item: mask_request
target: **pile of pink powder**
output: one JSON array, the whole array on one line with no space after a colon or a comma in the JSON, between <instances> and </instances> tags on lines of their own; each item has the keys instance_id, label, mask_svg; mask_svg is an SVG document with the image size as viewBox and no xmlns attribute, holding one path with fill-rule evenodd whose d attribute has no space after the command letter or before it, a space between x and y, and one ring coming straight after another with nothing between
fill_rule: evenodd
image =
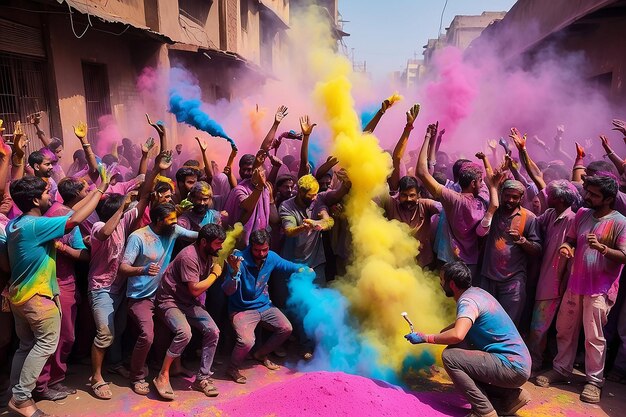
<instances>
[{"instance_id":1,"label":"pile of pink powder","mask_svg":"<svg viewBox=\"0 0 626 417\"><path fill-rule=\"evenodd\" d=\"M461 408L463 404L454 393L410 393L392 385L358 376L335 372L311 372L294 379L272 384L251 393L215 406L227 416L263 417L268 416L284 417L323 416L341 416L378 417L382 416L407 417L421 416L426 417L451 416L464 416L469 410Z\"/></svg>"}]
</instances>

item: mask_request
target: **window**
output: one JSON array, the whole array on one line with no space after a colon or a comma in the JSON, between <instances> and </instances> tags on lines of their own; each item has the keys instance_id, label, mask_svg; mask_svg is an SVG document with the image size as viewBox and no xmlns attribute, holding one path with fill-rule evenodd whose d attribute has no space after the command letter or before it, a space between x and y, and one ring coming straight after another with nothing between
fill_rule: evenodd
<instances>
[{"instance_id":1,"label":"window","mask_svg":"<svg viewBox=\"0 0 626 417\"><path fill-rule=\"evenodd\" d=\"M83 62L82 66L84 82L86 109L87 114L88 134L87 136L90 142L96 140L96 134L99 128L98 121L102 116L111 114L111 110L109 88L108 82L107 69L104 64L98 64Z\"/></svg>"},{"instance_id":2,"label":"window","mask_svg":"<svg viewBox=\"0 0 626 417\"><path fill-rule=\"evenodd\" d=\"M27 154L42 147L42 143L37 139L35 128L28 123L28 116L40 111L42 115L41 127L49 134L50 129L49 114L48 91L46 82L45 61L36 59L6 54L0 54L0 117L4 122L5 134L12 134L14 123L19 120L22 122L23 129L30 140L26 150Z\"/></svg>"},{"instance_id":3,"label":"window","mask_svg":"<svg viewBox=\"0 0 626 417\"><path fill-rule=\"evenodd\" d=\"M240 2L240 12L241 26L242 30L247 32L248 28L249 11L248 0L243 0L241 1Z\"/></svg>"}]
</instances>

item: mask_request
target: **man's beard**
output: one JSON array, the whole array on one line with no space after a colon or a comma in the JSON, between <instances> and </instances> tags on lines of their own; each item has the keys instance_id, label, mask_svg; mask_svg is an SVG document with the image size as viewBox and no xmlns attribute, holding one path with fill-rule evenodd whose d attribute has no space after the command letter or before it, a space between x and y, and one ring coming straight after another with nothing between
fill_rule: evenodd
<instances>
[{"instance_id":1,"label":"man's beard","mask_svg":"<svg viewBox=\"0 0 626 417\"><path fill-rule=\"evenodd\" d=\"M215 257L217 257L219 253L219 250L215 250L210 247L208 247L206 252L208 256Z\"/></svg>"},{"instance_id":2,"label":"man's beard","mask_svg":"<svg viewBox=\"0 0 626 417\"><path fill-rule=\"evenodd\" d=\"M196 214L201 215L205 215L208 211L209 210L208 206L204 205L194 205L192 211Z\"/></svg>"},{"instance_id":3,"label":"man's beard","mask_svg":"<svg viewBox=\"0 0 626 417\"><path fill-rule=\"evenodd\" d=\"M417 204L417 202L413 201L406 201L400 203L400 207L405 210L412 210L416 208Z\"/></svg>"}]
</instances>

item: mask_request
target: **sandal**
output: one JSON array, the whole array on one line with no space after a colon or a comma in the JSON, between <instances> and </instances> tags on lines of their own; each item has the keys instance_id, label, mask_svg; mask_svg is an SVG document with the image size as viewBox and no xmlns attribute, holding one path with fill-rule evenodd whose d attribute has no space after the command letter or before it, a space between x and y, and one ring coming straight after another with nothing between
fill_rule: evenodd
<instances>
[{"instance_id":1,"label":"sandal","mask_svg":"<svg viewBox=\"0 0 626 417\"><path fill-rule=\"evenodd\" d=\"M226 372L227 375L235 382L239 384L246 384L247 380L247 378L238 371L240 370L233 368L229 368Z\"/></svg>"},{"instance_id":2,"label":"sandal","mask_svg":"<svg viewBox=\"0 0 626 417\"><path fill-rule=\"evenodd\" d=\"M202 392L209 397L214 397L218 396L219 392L213 383L212 379L208 378L209 379L202 379L198 380L197 378L192 384L192 389Z\"/></svg>"},{"instance_id":3,"label":"sandal","mask_svg":"<svg viewBox=\"0 0 626 417\"><path fill-rule=\"evenodd\" d=\"M137 381L132 383L132 388L135 393L139 395L148 395L150 391L149 386L149 385L144 379Z\"/></svg>"},{"instance_id":4,"label":"sandal","mask_svg":"<svg viewBox=\"0 0 626 417\"><path fill-rule=\"evenodd\" d=\"M109 387L109 382L101 381L92 384L91 388L93 393L96 398L104 400L108 400L112 398L112 393Z\"/></svg>"},{"instance_id":5,"label":"sandal","mask_svg":"<svg viewBox=\"0 0 626 417\"><path fill-rule=\"evenodd\" d=\"M272 370L277 370L281 367L270 360L266 357L260 358L253 354L253 358L267 368L267 369Z\"/></svg>"},{"instance_id":6,"label":"sandal","mask_svg":"<svg viewBox=\"0 0 626 417\"><path fill-rule=\"evenodd\" d=\"M170 384L168 383L167 385L163 385L158 382L158 378L154 378L153 383L158 393L163 399L170 400L170 401L175 399L176 397Z\"/></svg>"}]
</instances>

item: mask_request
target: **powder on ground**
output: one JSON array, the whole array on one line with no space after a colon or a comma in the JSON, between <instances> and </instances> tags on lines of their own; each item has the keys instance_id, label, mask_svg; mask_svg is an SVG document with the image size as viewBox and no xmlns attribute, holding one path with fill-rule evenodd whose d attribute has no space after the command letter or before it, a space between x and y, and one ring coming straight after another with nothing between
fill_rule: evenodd
<instances>
[{"instance_id":1,"label":"powder on ground","mask_svg":"<svg viewBox=\"0 0 626 417\"><path fill-rule=\"evenodd\" d=\"M324 416L349 416L370 417L392 416L397 417L412 416L434 417L443 416L463 416L469 411L460 407L457 401L451 401L458 404L451 405L449 401L452 394L434 393L409 393L393 385L359 376L336 372L311 372L287 381L274 383L249 394L216 406L226 416L262 417L267 416L283 417Z\"/></svg>"}]
</instances>

